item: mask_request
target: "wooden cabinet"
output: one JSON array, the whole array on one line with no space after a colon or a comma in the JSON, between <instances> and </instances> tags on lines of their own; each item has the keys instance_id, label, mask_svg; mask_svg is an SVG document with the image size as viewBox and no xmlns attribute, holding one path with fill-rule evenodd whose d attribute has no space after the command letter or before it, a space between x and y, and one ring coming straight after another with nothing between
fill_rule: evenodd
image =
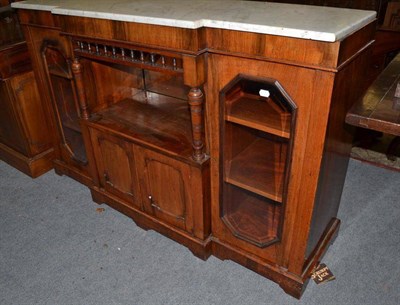
<instances>
[{"instance_id":1,"label":"wooden cabinet","mask_svg":"<svg viewBox=\"0 0 400 305\"><path fill-rule=\"evenodd\" d=\"M36 81L33 72L26 45L14 11L3 9L0 14L0 110L0 158L30 176L36 177L46 172L52 168L53 151L51 139L48 133L48 127Z\"/></svg>"},{"instance_id":2,"label":"wooden cabinet","mask_svg":"<svg viewBox=\"0 0 400 305\"><path fill-rule=\"evenodd\" d=\"M75 16L76 11L60 10L54 15L48 12L21 10L20 15L29 38L35 66L43 91L48 93L49 115L57 133L57 170L89 185L94 201L107 204L131 217L139 226L155 230L186 246L204 260L211 254L223 259L230 259L278 283L289 294L300 298L313 270L338 232L340 221L336 218L351 148L351 135L344 125L344 117L351 104L360 97L375 27L373 14L358 11L363 17L348 25L355 30L347 34L348 27L339 29L340 39L300 30L305 35L318 35L311 40L292 34L297 32L275 26L273 33L205 27L183 28L125 21ZM258 2L259 8L266 16L271 12ZM337 26L335 14L331 14L332 26ZM232 0L231 6L244 4Z\"/></svg>"},{"instance_id":3,"label":"wooden cabinet","mask_svg":"<svg viewBox=\"0 0 400 305\"><path fill-rule=\"evenodd\" d=\"M107 130L97 122L87 122L90 135L90 145L93 150L93 160L96 165L98 184L93 187L92 192L97 202L113 203L118 202L129 209L123 211L130 216L133 211L142 213L136 221L141 226L164 232L166 228L173 230L168 235L172 238L180 241L185 238L183 242L198 256L204 258L209 255L208 243L206 241L210 232L208 208L209 204L209 192L207 188L208 176L208 170L207 163L201 165L174 159L169 156L141 146L134 138L130 138L128 134L118 135L113 131ZM152 226L144 218L153 219Z\"/></svg>"},{"instance_id":4,"label":"wooden cabinet","mask_svg":"<svg viewBox=\"0 0 400 305\"><path fill-rule=\"evenodd\" d=\"M93 198L100 203L105 202L124 206L123 212L133 217L138 224L145 228L152 228L158 231L165 232L169 236L187 245L198 257L205 258L209 256L209 247L207 239L210 233L208 208L209 204L209 198L207 186L208 178L207 163L201 164L188 163L144 147L128 133L117 135L117 131L105 129L98 118L91 122L86 122L90 135L90 143L93 153L91 157L96 167L98 182L92 190Z\"/></svg>"},{"instance_id":5,"label":"wooden cabinet","mask_svg":"<svg viewBox=\"0 0 400 305\"><path fill-rule=\"evenodd\" d=\"M16 75L8 79L0 81L0 105L1 109L0 114L0 158L30 176L35 177L39 176L52 168L53 151L50 140L48 136L48 131L44 115L40 103L39 93L37 88L35 79L32 72L27 72L22 74Z\"/></svg>"}]
</instances>

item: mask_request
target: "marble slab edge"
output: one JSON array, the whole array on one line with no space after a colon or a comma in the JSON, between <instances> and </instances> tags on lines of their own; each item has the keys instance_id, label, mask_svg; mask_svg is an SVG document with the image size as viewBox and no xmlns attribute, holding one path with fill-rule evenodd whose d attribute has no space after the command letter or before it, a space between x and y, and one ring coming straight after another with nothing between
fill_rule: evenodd
<instances>
[{"instance_id":1,"label":"marble slab edge","mask_svg":"<svg viewBox=\"0 0 400 305\"><path fill-rule=\"evenodd\" d=\"M37 10L46 11L50 11L50 12L54 9L58 7L58 5L52 5L36 4L24 3L24 1L20 2L15 2L11 3L11 7L13 8L20 9Z\"/></svg>"},{"instance_id":2,"label":"marble slab edge","mask_svg":"<svg viewBox=\"0 0 400 305\"><path fill-rule=\"evenodd\" d=\"M12 7L25 9L50 11L54 14L72 16L131 22L191 29L196 29L205 27L232 30L264 34L284 36L288 37L321 41L326 42L333 42L342 40L364 26L375 20L376 16L376 12L371 11L363 18L356 21L358 22L346 26L337 32L320 31L265 25L251 23L222 20L201 19L193 20L176 19L161 17L142 16L140 15L102 12L64 8L60 5L52 5L28 3L24 2L16 2L12 3Z\"/></svg>"}]
</instances>

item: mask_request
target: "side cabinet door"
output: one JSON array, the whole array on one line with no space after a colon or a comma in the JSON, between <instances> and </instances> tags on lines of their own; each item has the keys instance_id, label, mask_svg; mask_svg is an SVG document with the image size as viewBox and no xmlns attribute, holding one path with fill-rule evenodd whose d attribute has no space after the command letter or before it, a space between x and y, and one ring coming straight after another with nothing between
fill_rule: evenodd
<instances>
[{"instance_id":1,"label":"side cabinet door","mask_svg":"<svg viewBox=\"0 0 400 305\"><path fill-rule=\"evenodd\" d=\"M91 139L101 188L102 188L107 192L121 199L129 205L136 208L140 208L140 201L138 197L138 188L132 144L121 139L104 133L94 129L90 129Z\"/></svg>"},{"instance_id":2,"label":"side cabinet door","mask_svg":"<svg viewBox=\"0 0 400 305\"><path fill-rule=\"evenodd\" d=\"M29 150L27 155L32 156L36 155L52 147L45 114L40 103L40 96L33 72L29 72L18 75L9 80L12 87L15 99L15 103L14 108L21 123L22 129L29 144Z\"/></svg>"},{"instance_id":3,"label":"side cabinet door","mask_svg":"<svg viewBox=\"0 0 400 305\"><path fill-rule=\"evenodd\" d=\"M138 175L140 182L142 194L143 207L146 212L169 224L189 232L193 232L193 215L190 194L190 167L186 164L146 149L134 146L134 148L137 165Z\"/></svg>"},{"instance_id":4,"label":"side cabinet door","mask_svg":"<svg viewBox=\"0 0 400 305\"><path fill-rule=\"evenodd\" d=\"M48 40L44 40L41 50L41 52L50 91L53 108L59 130L59 134L62 153L65 160L71 159L81 164L86 164L87 160L86 151L85 152L82 133L79 122L80 117L80 113L75 86L69 60L66 52L63 48L60 43Z\"/></svg>"}]
</instances>

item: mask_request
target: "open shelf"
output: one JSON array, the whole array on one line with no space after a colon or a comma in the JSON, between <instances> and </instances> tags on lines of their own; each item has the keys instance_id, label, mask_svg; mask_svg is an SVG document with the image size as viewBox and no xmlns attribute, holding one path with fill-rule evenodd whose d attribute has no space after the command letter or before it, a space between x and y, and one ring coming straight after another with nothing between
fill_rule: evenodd
<instances>
[{"instance_id":1,"label":"open shelf","mask_svg":"<svg viewBox=\"0 0 400 305\"><path fill-rule=\"evenodd\" d=\"M150 70L144 70L144 75L146 90L152 92L167 96L171 96L180 99L186 100L190 88L184 85L183 79L183 75L172 75Z\"/></svg>"},{"instance_id":2,"label":"open shelf","mask_svg":"<svg viewBox=\"0 0 400 305\"><path fill-rule=\"evenodd\" d=\"M91 124L105 127L122 136L129 139L134 142L138 142L184 158L190 159L192 154L192 142L190 114L187 101L151 92L141 91L131 98L126 98L104 110L96 113L91 120Z\"/></svg>"},{"instance_id":3,"label":"open shelf","mask_svg":"<svg viewBox=\"0 0 400 305\"><path fill-rule=\"evenodd\" d=\"M290 138L290 125L291 115L269 98L265 98L255 95L244 93L242 93L227 103L229 106L227 107L225 119L228 121L236 123L286 138Z\"/></svg>"},{"instance_id":4,"label":"open shelf","mask_svg":"<svg viewBox=\"0 0 400 305\"><path fill-rule=\"evenodd\" d=\"M265 198L230 185L225 185L224 190L229 199L226 203L225 212L222 218L224 222L230 229L236 237L240 238L260 247L264 247L273 242L277 239L278 231L278 224L280 217L281 207Z\"/></svg>"},{"instance_id":5,"label":"open shelf","mask_svg":"<svg viewBox=\"0 0 400 305\"><path fill-rule=\"evenodd\" d=\"M225 175L225 181L232 184L278 202L282 202L283 183L285 159L287 148L287 143L276 143L263 138L257 138L241 152L225 165L226 172Z\"/></svg>"}]
</instances>

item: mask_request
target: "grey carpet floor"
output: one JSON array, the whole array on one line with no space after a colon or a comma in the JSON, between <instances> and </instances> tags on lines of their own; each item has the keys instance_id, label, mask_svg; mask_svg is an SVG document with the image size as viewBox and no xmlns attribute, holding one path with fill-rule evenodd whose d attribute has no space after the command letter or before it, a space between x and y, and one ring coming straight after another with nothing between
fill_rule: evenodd
<instances>
[{"instance_id":1,"label":"grey carpet floor","mask_svg":"<svg viewBox=\"0 0 400 305\"><path fill-rule=\"evenodd\" d=\"M128 218L103 204L105 211L100 213L96 210L99 206L93 203L88 190L83 186L67 177L60 177L51 172L33 180L0 161L0 304L47 304L51 305L64 304L164 304L246 304L297 304L318 305L331 304L400 305L400 265L399 261L400 245L400 173L379 168L352 160L349 167L345 188L339 215L342 221L340 235L323 260L335 274L336 280L319 286L310 282L301 300L297 300L287 295L275 284L235 263L211 257L205 262L192 255L187 249L153 231L145 231L139 228Z\"/></svg>"}]
</instances>

